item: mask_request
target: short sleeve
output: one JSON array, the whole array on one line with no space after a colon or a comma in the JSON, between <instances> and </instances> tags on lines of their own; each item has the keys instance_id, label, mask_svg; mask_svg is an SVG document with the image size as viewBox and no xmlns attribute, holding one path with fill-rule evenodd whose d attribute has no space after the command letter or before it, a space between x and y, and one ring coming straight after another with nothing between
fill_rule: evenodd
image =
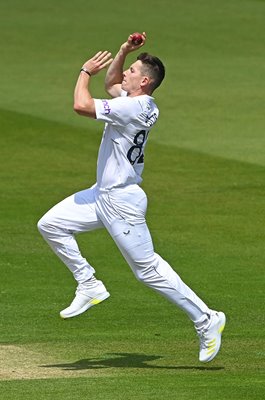
<instances>
[{"instance_id":1,"label":"short sleeve","mask_svg":"<svg viewBox=\"0 0 265 400\"><path fill-rule=\"evenodd\" d=\"M94 99L96 112L96 119L115 125L121 126L125 126L129 124L141 110L138 103L132 98L126 97L122 96L123 97L119 97L112 99Z\"/></svg>"}]
</instances>

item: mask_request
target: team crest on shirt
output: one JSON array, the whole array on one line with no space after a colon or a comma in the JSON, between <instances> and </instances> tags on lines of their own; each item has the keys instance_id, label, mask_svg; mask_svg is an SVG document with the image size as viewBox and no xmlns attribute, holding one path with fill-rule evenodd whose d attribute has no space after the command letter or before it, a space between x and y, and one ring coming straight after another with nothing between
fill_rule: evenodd
<instances>
[{"instance_id":1,"label":"team crest on shirt","mask_svg":"<svg viewBox=\"0 0 265 400\"><path fill-rule=\"evenodd\" d=\"M102 100L103 108L104 106L104 111L105 115L108 115L111 111L111 109L108 101L105 99L106 100Z\"/></svg>"}]
</instances>

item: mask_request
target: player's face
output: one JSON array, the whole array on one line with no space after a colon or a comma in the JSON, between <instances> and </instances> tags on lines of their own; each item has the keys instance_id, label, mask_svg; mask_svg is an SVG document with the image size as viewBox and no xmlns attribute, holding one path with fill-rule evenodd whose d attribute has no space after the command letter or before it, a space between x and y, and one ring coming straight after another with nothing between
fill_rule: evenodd
<instances>
[{"instance_id":1,"label":"player's face","mask_svg":"<svg viewBox=\"0 0 265 400\"><path fill-rule=\"evenodd\" d=\"M124 90L128 93L128 95L136 93L140 90L143 83L146 77L142 75L141 67L143 63L139 60L138 60L130 66L127 70L123 72L123 79L121 87Z\"/></svg>"}]
</instances>

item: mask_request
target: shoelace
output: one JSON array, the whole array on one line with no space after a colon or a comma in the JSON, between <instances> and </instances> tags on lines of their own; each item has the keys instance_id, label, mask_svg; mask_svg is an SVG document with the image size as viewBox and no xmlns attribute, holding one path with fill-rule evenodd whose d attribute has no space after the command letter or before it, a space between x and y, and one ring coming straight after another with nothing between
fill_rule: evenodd
<instances>
[{"instance_id":1,"label":"shoelace","mask_svg":"<svg viewBox=\"0 0 265 400\"><path fill-rule=\"evenodd\" d=\"M204 349L208 348L207 339L208 341L207 337L207 333L208 329L202 328L198 329L197 327L196 329L198 337L199 335L200 343L200 348L203 349Z\"/></svg>"},{"instance_id":2,"label":"shoelace","mask_svg":"<svg viewBox=\"0 0 265 400\"><path fill-rule=\"evenodd\" d=\"M200 332L198 332L198 334L200 341L200 348L202 349L206 349L208 347L207 344L207 339L204 332L202 331Z\"/></svg>"}]
</instances>

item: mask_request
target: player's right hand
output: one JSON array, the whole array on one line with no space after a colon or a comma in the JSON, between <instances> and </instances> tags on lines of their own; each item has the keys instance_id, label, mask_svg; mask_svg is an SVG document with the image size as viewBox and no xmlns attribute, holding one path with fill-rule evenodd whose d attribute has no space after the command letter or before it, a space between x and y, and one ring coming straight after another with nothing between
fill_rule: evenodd
<instances>
[{"instance_id":1,"label":"player's right hand","mask_svg":"<svg viewBox=\"0 0 265 400\"><path fill-rule=\"evenodd\" d=\"M143 39L142 43L138 44L137 45L133 43L133 34L130 34L127 40L121 47L121 49L127 52L131 52L138 49L144 45L146 40L146 33L144 32L141 33Z\"/></svg>"}]
</instances>

